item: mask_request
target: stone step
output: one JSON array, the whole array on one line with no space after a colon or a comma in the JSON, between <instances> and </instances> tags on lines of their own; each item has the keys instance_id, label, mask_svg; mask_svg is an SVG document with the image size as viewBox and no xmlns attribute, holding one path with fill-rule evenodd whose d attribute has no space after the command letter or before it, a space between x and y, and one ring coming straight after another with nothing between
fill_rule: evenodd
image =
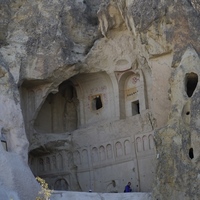
<instances>
[{"instance_id":1,"label":"stone step","mask_svg":"<svg viewBox=\"0 0 200 200\"><path fill-rule=\"evenodd\" d=\"M151 200L152 198L151 193L142 193L138 192L128 193L99 193L91 192L93 193L87 192L74 192L58 191L54 191L51 196L50 199L51 200Z\"/></svg>"}]
</instances>

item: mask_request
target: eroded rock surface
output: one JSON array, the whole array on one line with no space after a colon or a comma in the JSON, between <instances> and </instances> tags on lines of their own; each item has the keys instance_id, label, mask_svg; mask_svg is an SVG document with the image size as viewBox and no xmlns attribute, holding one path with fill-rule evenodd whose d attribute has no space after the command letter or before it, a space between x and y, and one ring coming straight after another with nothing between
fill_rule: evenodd
<instances>
[{"instance_id":1,"label":"eroded rock surface","mask_svg":"<svg viewBox=\"0 0 200 200\"><path fill-rule=\"evenodd\" d=\"M0 68L1 72L0 83L0 97L1 105L0 120L1 140L5 144L0 146L1 155L0 153L0 160L2 172L0 178L0 182L2 186L2 190L0 191L0 195L2 199L13 199L11 198L19 199L31 199L35 198L38 192L39 187L35 180L33 175L30 170L27 163L28 161L28 154L27 156L28 148L28 141L25 132L24 122L21 109L20 102L20 97L18 89L13 77L9 70L9 68L4 60L2 56L0 58ZM30 194L30 188L32 189Z\"/></svg>"},{"instance_id":2,"label":"eroded rock surface","mask_svg":"<svg viewBox=\"0 0 200 200\"><path fill-rule=\"evenodd\" d=\"M46 179L52 188L56 189L88 191L90 189L102 192L110 192L110 187L115 187L115 191L122 192L127 179L131 179L134 191L153 191L153 199L198 199L199 195L197 188L199 180L198 155L198 95L199 87L198 83L200 42L199 5L199 0L164 1L160 0L107 0L103 1L93 0L52 0L34 1L26 0L8 1L0 0L1 25L0 34L0 95L1 109L0 118L1 134L7 138L8 152L2 152L2 156L12 152L22 158L26 169L29 140L30 164L34 175L39 175ZM8 183L8 191L18 193L20 199L25 199L25 194L15 187L11 189ZM1 177L0 182L4 182L6 177ZM153 139L156 128L155 145ZM14 184L18 181L13 180L9 182ZM155 178L154 191L152 183Z\"/></svg>"},{"instance_id":3,"label":"eroded rock surface","mask_svg":"<svg viewBox=\"0 0 200 200\"><path fill-rule=\"evenodd\" d=\"M172 89L171 92L172 108L167 126L159 130L156 135L157 151L158 154L157 177L163 177L157 180L156 194L155 198L164 199L168 199L172 197L178 199L199 199L199 193L198 189L199 181L199 153L197 149L199 142L198 132L199 128L198 116L199 110L198 98L199 85L198 81L199 67L199 57L194 49L189 48L183 56L180 65L174 71L172 75L171 82Z\"/></svg>"}]
</instances>

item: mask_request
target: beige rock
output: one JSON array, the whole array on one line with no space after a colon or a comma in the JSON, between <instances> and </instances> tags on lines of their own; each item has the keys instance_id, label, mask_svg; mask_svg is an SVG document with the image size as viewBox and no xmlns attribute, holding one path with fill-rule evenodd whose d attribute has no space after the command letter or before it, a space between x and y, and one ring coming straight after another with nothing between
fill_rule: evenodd
<instances>
[{"instance_id":1,"label":"beige rock","mask_svg":"<svg viewBox=\"0 0 200 200\"><path fill-rule=\"evenodd\" d=\"M7 165L2 165L1 169L7 171L8 177L3 173L0 177L0 183L6 183L5 187L0 192L5 198L10 198L11 194L20 200L34 198L38 186L26 164L29 152L29 164L33 173L42 177L48 182L51 188L58 190L88 191L91 189L98 192L113 191L123 192L124 186L131 180L133 192L153 192L153 199L199 199L198 185L199 181L199 112L198 92L199 56L200 46L199 27L199 7L197 1L170 1L154 0L150 1L130 0L83 0L70 1L46 0L40 1L18 0L16 1L1 1L0 11L1 15L0 26L0 123L1 133L7 141L8 152L1 150L0 159L7 161ZM115 182L116 191L111 187ZM28 186L35 192L30 193ZM21 176L23 170L25 174Z\"/></svg>"},{"instance_id":2,"label":"beige rock","mask_svg":"<svg viewBox=\"0 0 200 200\"><path fill-rule=\"evenodd\" d=\"M169 121L167 126L158 131L156 135L157 147L157 151L160 156L158 166L157 177L163 177L159 179L163 184L157 183L154 192L155 198L167 199L172 197L177 198L191 199L191 192L192 194L192 198L197 199L199 198L199 193L195 186L199 184L197 179L199 167L198 161L199 155L197 148L199 141L197 134L198 128L198 113L198 106L197 101L199 84L198 86L199 57L194 49L189 48L182 57L180 64L177 69L175 69L171 80L171 93L172 107ZM192 187L189 186L191 182L194 183ZM182 191L184 187L186 191Z\"/></svg>"}]
</instances>

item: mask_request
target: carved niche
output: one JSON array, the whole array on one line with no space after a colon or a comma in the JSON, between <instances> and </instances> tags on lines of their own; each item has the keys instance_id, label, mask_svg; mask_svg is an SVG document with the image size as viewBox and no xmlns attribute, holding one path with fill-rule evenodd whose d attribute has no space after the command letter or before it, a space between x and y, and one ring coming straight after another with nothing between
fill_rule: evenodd
<instances>
[{"instance_id":1,"label":"carved niche","mask_svg":"<svg viewBox=\"0 0 200 200\"><path fill-rule=\"evenodd\" d=\"M58 92L54 94L52 93L49 94L41 107L40 111L39 111L36 119L34 125L35 130L39 133L58 133L70 131L77 129L77 120L78 122L77 115L78 101L76 92L75 88L72 83L73 82L67 81L66 81L61 84L60 84L58 88Z\"/></svg>"}]
</instances>

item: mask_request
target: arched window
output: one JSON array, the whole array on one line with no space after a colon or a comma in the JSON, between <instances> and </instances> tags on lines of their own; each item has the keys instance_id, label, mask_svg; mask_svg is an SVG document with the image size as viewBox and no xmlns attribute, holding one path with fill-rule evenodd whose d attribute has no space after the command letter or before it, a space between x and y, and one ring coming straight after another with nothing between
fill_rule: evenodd
<instances>
[{"instance_id":1,"label":"arched window","mask_svg":"<svg viewBox=\"0 0 200 200\"><path fill-rule=\"evenodd\" d=\"M149 149L154 149L154 140L152 135L151 134L148 136L149 144Z\"/></svg>"},{"instance_id":2,"label":"arched window","mask_svg":"<svg viewBox=\"0 0 200 200\"><path fill-rule=\"evenodd\" d=\"M123 153L122 146L120 142L118 142L115 144L116 150L116 156L119 157L123 155Z\"/></svg>"},{"instance_id":3,"label":"arched window","mask_svg":"<svg viewBox=\"0 0 200 200\"><path fill-rule=\"evenodd\" d=\"M57 165L58 169L63 169L63 158L61 154L58 154L57 157Z\"/></svg>"},{"instance_id":4,"label":"arched window","mask_svg":"<svg viewBox=\"0 0 200 200\"><path fill-rule=\"evenodd\" d=\"M122 119L140 114L142 110L146 109L146 102L145 97L144 82L142 72L138 71L137 72L129 71L121 75L119 82L119 89L120 109L120 118Z\"/></svg>"},{"instance_id":5,"label":"arched window","mask_svg":"<svg viewBox=\"0 0 200 200\"><path fill-rule=\"evenodd\" d=\"M125 156L126 155L127 155L131 153L131 145L129 140L126 140L124 143Z\"/></svg>"},{"instance_id":6,"label":"arched window","mask_svg":"<svg viewBox=\"0 0 200 200\"><path fill-rule=\"evenodd\" d=\"M59 179L55 182L54 187L55 190L60 190L67 191L69 188L69 186L66 180L62 178L63 179Z\"/></svg>"},{"instance_id":7,"label":"arched window","mask_svg":"<svg viewBox=\"0 0 200 200\"><path fill-rule=\"evenodd\" d=\"M108 144L106 147L107 158L110 159L113 157L113 153L111 144Z\"/></svg>"},{"instance_id":8,"label":"arched window","mask_svg":"<svg viewBox=\"0 0 200 200\"><path fill-rule=\"evenodd\" d=\"M95 147L93 147L92 150L92 161L95 162L93 163L98 162L98 149Z\"/></svg>"},{"instance_id":9,"label":"arched window","mask_svg":"<svg viewBox=\"0 0 200 200\"><path fill-rule=\"evenodd\" d=\"M49 157L46 157L46 170L49 171L51 170L51 166L50 159Z\"/></svg>"},{"instance_id":10,"label":"arched window","mask_svg":"<svg viewBox=\"0 0 200 200\"><path fill-rule=\"evenodd\" d=\"M73 154L74 161L75 165L79 166L81 163L80 155L79 151L75 151ZM68 162L69 162L69 161L68 160Z\"/></svg>"},{"instance_id":11,"label":"arched window","mask_svg":"<svg viewBox=\"0 0 200 200\"><path fill-rule=\"evenodd\" d=\"M40 157L38 161L39 167L39 171L43 172L44 170L44 160L41 158Z\"/></svg>"},{"instance_id":12,"label":"arched window","mask_svg":"<svg viewBox=\"0 0 200 200\"><path fill-rule=\"evenodd\" d=\"M149 142L147 136L143 136L142 138L143 144L143 150L145 151L149 150Z\"/></svg>"},{"instance_id":13,"label":"arched window","mask_svg":"<svg viewBox=\"0 0 200 200\"><path fill-rule=\"evenodd\" d=\"M140 137L137 137L136 140L137 152L139 152L143 151L143 146L142 141Z\"/></svg>"},{"instance_id":14,"label":"arched window","mask_svg":"<svg viewBox=\"0 0 200 200\"><path fill-rule=\"evenodd\" d=\"M105 160L106 156L105 154L105 150L104 146L100 146L99 151L100 155L100 159L103 160Z\"/></svg>"}]
</instances>

